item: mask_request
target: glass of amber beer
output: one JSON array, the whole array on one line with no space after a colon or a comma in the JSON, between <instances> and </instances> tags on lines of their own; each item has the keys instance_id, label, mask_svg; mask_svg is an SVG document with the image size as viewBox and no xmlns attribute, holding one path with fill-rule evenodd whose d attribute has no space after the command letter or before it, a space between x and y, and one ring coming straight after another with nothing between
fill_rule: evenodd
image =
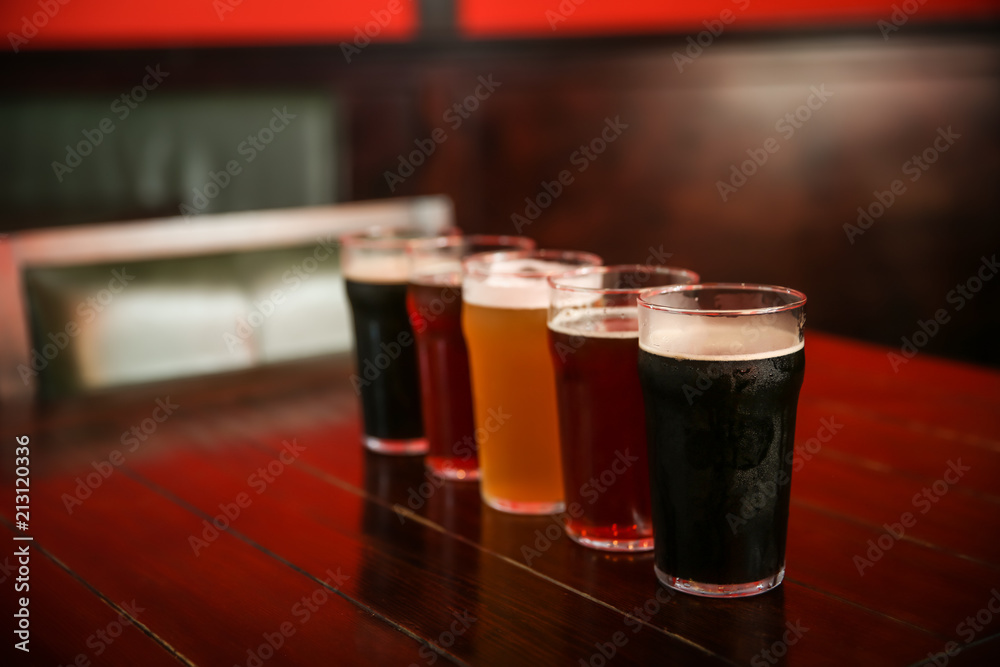
<instances>
[{"instance_id":1,"label":"glass of amber beer","mask_svg":"<svg viewBox=\"0 0 1000 667\"><path fill-rule=\"evenodd\" d=\"M653 549L653 530L651 513L645 418L637 364L638 340L637 297L644 288L699 282L698 274L687 270L662 266L622 265L584 268L549 278L550 296L548 327L550 350L555 372L566 507L564 528L575 542L589 547L611 551L647 551Z\"/></svg>"},{"instance_id":2,"label":"glass of amber beer","mask_svg":"<svg viewBox=\"0 0 1000 667\"><path fill-rule=\"evenodd\" d=\"M739 284L705 284L654 289L639 295L639 375L645 401L655 541L655 573L663 585L703 596L732 597L758 594L778 586L783 580L797 402L805 371L804 332L806 296L800 292L782 287Z\"/></svg>"},{"instance_id":3,"label":"glass of amber beer","mask_svg":"<svg viewBox=\"0 0 1000 667\"><path fill-rule=\"evenodd\" d=\"M424 425L429 448L425 462L427 468L437 476L449 479L474 480L479 478L468 354L461 327L462 295L462 258L476 253L509 250L531 250L536 243L527 237L511 236L469 235L444 237L415 241L411 247L412 264L407 299L407 306L416 341L419 365Z\"/></svg>"},{"instance_id":4,"label":"glass of amber beer","mask_svg":"<svg viewBox=\"0 0 1000 667\"><path fill-rule=\"evenodd\" d=\"M409 246L415 239L428 238L428 234L416 229L374 229L341 238L341 264L352 314L355 335L356 371L351 378L352 385L361 398L363 418L363 442L368 449L385 454L423 454L428 450L422 420L417 358L412 330L406 308L406 299L410 268Z\"/></svg>"},{"instance_id":5,"label":"glass of amber beer","mask_svg":"<svg viewBox=\"0 0 1000 667\"><path fill-rule=\"evenodd\" d=\"M598 266L602 259L590 253L545 250L476 254L463 261L463 328L469 352L480 463L482 501L500 511L523 514L548 514L562 511L565 507L560 460L554 373L549 351L546 321L549 302L547 276L585 266Z\"/></svg>"}]
</instances>

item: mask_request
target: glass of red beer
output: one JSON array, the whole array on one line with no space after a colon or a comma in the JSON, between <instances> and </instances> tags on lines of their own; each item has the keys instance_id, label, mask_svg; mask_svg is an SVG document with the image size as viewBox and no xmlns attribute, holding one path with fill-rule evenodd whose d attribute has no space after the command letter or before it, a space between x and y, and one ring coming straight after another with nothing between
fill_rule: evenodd
<instances>
[{"instance_id":1,"label":"glass of red beer","mask_svg":"<svg viewBox=\"0 0 1000 667\"><path fill-rule=\"evenodd\" d=\"M407 308L415 336L419 369L424 427L429 447L425 462L432 473L443 478L461 480L476 480L479 475L468 354L461 326L462 292L462 259L470 254L507 250L533 250L536 242L526 237L512 236L469 235L428 239L411 245L411 271L407 297Z\"/></svg>"},{"instance_id":2,"label":"glass of red beer","mask_svg":"<svg viewBox=\"0 0 1000 667\"><path fill-rule=\"evenodd\" d=\"M559 412L560 446L566 502L565 531L573 540L585 546L608 551L647 551L654 548L643 398L638 373L637 298L642 289L699 282L697 273L683 269L659 266L621 265L585 268L549 278L550 298L548 325L550 352L554 364Z\"/></svg>"}]
</instances>

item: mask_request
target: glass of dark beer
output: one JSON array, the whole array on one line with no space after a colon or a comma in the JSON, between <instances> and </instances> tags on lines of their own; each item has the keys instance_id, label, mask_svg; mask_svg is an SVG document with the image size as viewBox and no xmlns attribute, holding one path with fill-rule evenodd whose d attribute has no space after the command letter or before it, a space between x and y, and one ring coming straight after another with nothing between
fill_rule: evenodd
<instances>
[{"instance_id":1,"label":"glass of dark beer","mask_svg":"<svg viewBox=\"0 0 1000 667\"><path fill-rule=\"evenodd\" d=\"M649 290L639 295L639 375L645 402L655 546L655 573L663 585L696 595L730 597L759 594L779 585L783 579L797 401L805 370L804 331L806 296L800 292L782 287L740 284L702 284Z\"/></svg>"},{"instance_id":2,"label":"glass of dark beer","mask_svg":"<svg viewBox=\"0 0 1000 667\"><path fill-rule=\"evenodd\" d=\"M688 270L659 266L619 265L579 269L549 278L550 294L548 329L550 352L554 366L559 415L560 444L566 507L564 530L573 540L585 546L610 551L648 551L654 547L647 459L646 429L637 363L637 298L642 289L698 282L698 275Z\"/></svg>"},{"instance_id":3,"label":"glass of dark beer","mask_svg":"<svg viewBox=\"0 0 1000 667\"><path fill-rule=\"evenodd\" d=\"M468 354L461 326L462 298L462 259L471 254L507 250L532 250L536 243L530 238L518 236L467 235L444 237L415 241L410 248L412 264L407 300L407 307L415 336L419 364L424 426L428 443L426 466L433 474L446 479L474 480L479 478L477 450Z\"/></svg>"},{"instance_id":4,"label":"glass of dark beer","mask_svg":"<svg viewBox=\"0 0 1000 667\"><path fill-rule=\"evenodd\" d=\"M428 234L416 229L375 229L341 238L341 263L354 323L357 369L350 382L361 398L363 418L363 442L368 449L385 454L422 454L428 451L422 419L417 357L413 332L406 309L406 299L410 268L409 245L417 239L428 238Z\"/></svg>"}]
</instances>

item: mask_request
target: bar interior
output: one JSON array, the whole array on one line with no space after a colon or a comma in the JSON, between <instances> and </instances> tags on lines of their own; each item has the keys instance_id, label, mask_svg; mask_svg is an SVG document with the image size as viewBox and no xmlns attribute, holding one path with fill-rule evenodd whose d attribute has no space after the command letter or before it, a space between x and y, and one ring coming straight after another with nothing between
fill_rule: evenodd
<instances>
[{"instance_id":1,"label":"bar interior","mask_svg":"<svg viewBox=\"0 0 1000 667\"><path fill-rule=\"evenodd\" d=\"M4 606L2 665L379 665L958 665L1000 665L1000 278L1000 131L1000 5L989 0L693 1L527 0L176 0L7 0L0 12L0 489L0 593Z\"/></svg>"}]
</instances>

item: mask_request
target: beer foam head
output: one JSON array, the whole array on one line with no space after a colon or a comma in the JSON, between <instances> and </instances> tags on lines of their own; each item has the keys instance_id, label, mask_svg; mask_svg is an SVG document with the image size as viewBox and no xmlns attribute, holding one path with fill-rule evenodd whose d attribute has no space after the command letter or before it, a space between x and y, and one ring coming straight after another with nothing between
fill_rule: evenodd
<instances>
[{"instance_id":1,"label":"beer foam head","mask_svg":"<svg viewBox=\"0 0 1000 667\"><path fill-rule=\"evenodd\" d=\"M546 279L550 289L549 294L550 317L555 316L555 311L567 308L578 308L601 305L601 294L597 291L602 285L602 275L594 273L581 273L577 270L567 274L558 274L551 276ZM561 282L564 278L566 282Z\"/></svg>"},{"instance_id":2,"label":"beer foam head","mask_svg":"<svg viewBox=\"0 0 1000 667\"><path fill-rule=\"evenodd\" d=\"M637 293L651 288L694 283L698 282L700 275L687 269L658 265L624 264L620 265L581 267L560 275L549 277L549 283L553 288L565 291L597 291L603 293Z\"/></svg>"},{"instance_id":3,"label":"beer foam head","mask_svg":"<svg viewBox=\"0 0 1000 667\"><path fill-rule=\"evenodd\" d=\"M462 262L464 258L479 253L524 250L532 250L536 246L531 238L516 236L489 235L456 235L415 241L411 246L410 255L412 259L410 281L420 284L438 284L461 285Z\"/></svg>"},{"instance_id":4,"label":"beer foam head","mask_svg":"<svg viewBox=\"0 0 1000 667\"><path fill-rule=\"evenodd\" d=\"M450 276L461 276L461 259L432 258L413 256L411 265L410 280L420 284L437 284L445 280L451 280Z\"/></svg>"},{"instance_id":5,"label":"beer foam head","mask_svg":"<svg viewBox=\"0 0 1000 667\"><path fill-rule=\"evenodd\" d=\"M639 336L636 321L638 308L634 307L600 307L567 309L556 313L548 323L548 327L552 330L570 336L580 336L596 338L635 339Z\"/></svg>"},{"instance_id":6,"label":"beer foam head","mask_svg":"<svg viewBox=\"0 0 1000 667\"><path fill-rule=\"evenodd\" d=\"M343 271L345 278L356 281L374 283L406 283L409 277L410 265L408 257L404 254L399 256L370 254L351 259L345 258L343 262Z\"/></svg>"},{"instance_id":7,"label":"beer foam head","mask_svg":"<svg viewBox=\"0 0 1000 667\"><path fill-rule=\"evenodd\" d=\"M549 277L550 293L550 320L559 311L566 308L576 308L592 306L611 307L635 307L639 292L652 287L696 283L699 275L689 270L665 266L628 264L626 265L596 266L585 267Z\"/></svg>"},{"instance_id":8,"label":"beer foam head","mask_svg":"<svg viewBox=\"0 0 1000 667\"><path fill-rule=\"evenodd\" d=\"M418 240L435 238L416 228L385 229L381 228L374 228L361 233L348 235L341 238L341 264L343 273L346 279L372 283L404 283L408 281L412 264L409 252L410 245Z\"/></svg>"},{"instance_id":9,"label":"beer foam head","mask_svg":"<svg viewBox=\"0 0 1000 667\"><path fill-rule=\"evenodd\" d=\"M805 295L791 290L766 286L726 285L700 285L687 288L673 288L642 293L638 315L640 348L656 355L699 360L744 360L768 358L792 353L803 348L803 336Z\"/></svg>"},{"instance_id":10,"label":"beer foam head","mask_svg":"<svg viewBox=\"0 0 1000 667\"><path fill-rule=\"evenodd\" d=\"M549 304L549 293L548 276L568 271L581 265L597 265L601 261L599 257L586 253L564 253L557 251L519 251L480 254L471 256L464 261L463 302L488 307L512 309L547 309Z\"/></svg>"}]
</instances>

